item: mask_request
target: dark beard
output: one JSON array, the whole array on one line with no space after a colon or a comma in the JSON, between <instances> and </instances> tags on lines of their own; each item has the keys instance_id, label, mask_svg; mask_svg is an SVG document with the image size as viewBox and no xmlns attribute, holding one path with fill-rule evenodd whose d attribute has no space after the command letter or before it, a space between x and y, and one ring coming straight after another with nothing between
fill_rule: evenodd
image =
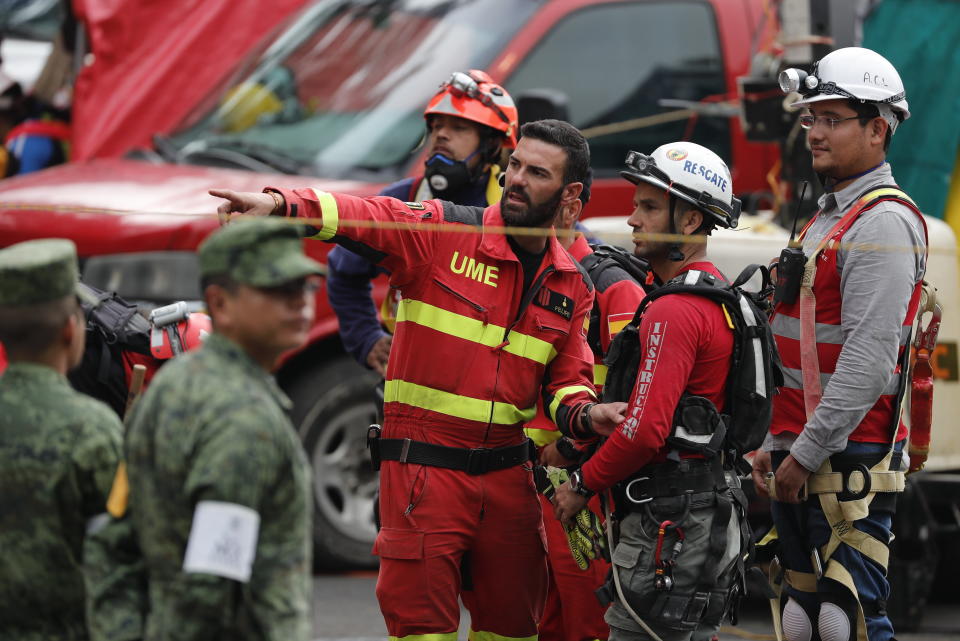
<instances>
[{"instance_id":1,"label":"dark beard","mask_svg":"<svg viewBox=\"0 0 960 641\"><path fill-rule=\"evenodd\" d=\"M527 227L544 227L548 222L552 222L557 214L563 191L563 187L559 188L553 195L545 201L536 205L532 204L528 195L519 189L511 187L503 192L501 200L501 213L505 223L510 226ZM512 192L522 195L527 204L522 210L517 204L508 203L507 196Z\"/></svg>"},{"instance_id":2,"label":"dark beard","mask_svg":"<svg viewBox=\"0 0 960 641\"><path fill-rule=\"evenodd\" d=\"M647 247L642 250L636 247L634 249L634 255L648 261L654 261L666 259L670 252L672 243L661 241L648 243Z\"/></svg>"}]
</instances>

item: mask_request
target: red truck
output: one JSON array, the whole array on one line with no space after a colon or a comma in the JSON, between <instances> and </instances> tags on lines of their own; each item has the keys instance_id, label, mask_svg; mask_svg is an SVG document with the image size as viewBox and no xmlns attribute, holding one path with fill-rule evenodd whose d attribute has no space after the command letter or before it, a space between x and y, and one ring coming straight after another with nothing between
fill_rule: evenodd
<instances>
[{"instance_id":1,"label":"red truck","mask_svg":"<svg viewBox=\"0 0 960 641\"><path fill-rule=\"evenodd\" d=\"M761 0L511 0L417 1L322 0L309 4L254 46L229 74L210 88L169 136L156 136L153 147L124 158L88 159L0 183L0 246L38 237L65 236L77 242L86 281L151 307L178 299L199 300L195 247L216 227L215 200L205 192L213 187L241 190L308 185L325 190L372 196L386 184L416 172L423 160L416 151L425 131L421 111L439 83L455 70L484 68L515 97L545 95L567 107L569 119L589 136L596 179L588 215L628 213L633 188L617 174L629 149L648 151L670 140L691 139L714 149L730 163L738 192L766 192L766 174L779 158L776 145L747 142L738 118L723 106L737 97L737 77L746 74L753 52L775 27ZM322 291L317 296L317 321L306 347L284 359L276 375L296 404L292 416L314 466L317 561L327 567L368 565L374 533L372 498L377 481L364 449L365 426L375 419L374 376L344 355L335 318ZM122 137L123 127L110 129L111 113L86 104L76 111L96 120L93 130ZM185 59L180 75L211 77L208 66L225 64L199 55ZM308 253L323 261L329 246L308 241ZM125 83L132 100L143 102L138 83ZM101 149L116 152L120 138L102 141ZM81 155L97 154L86 133ZM117 95L103 99L117 105Z\"/></svg>"}]
</instances>

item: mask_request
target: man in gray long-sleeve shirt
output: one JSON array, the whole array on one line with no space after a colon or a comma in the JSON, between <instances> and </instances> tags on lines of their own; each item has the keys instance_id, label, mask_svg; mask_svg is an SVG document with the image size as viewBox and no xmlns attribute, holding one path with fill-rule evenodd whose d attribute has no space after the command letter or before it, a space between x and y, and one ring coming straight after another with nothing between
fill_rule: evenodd
<instances>
[{"instance_id":1,"label":"man in gray long-sleeve shirt","mask_svg":"<svg viewBox=\"0 0 960 641\"><path fill-rule=\"evenodd\" d=\"M816 627L822 641L847 641L857 635L875 641L888 641L894 634L884 606L890 591L885 572L896 491L902 490L900 454L907 431L899 420L898 400L906 374L897 367L905 351L925 269L926 229L919 210L897 186L884 156L894 130L909 114L902 83L894 67L878 53L860 48L844 48L823 57L809 77L790 69L804 98L795 104L807 108L799 122L807 131L815 171L824 179L827 192L819 201L820 210L802 237L810 287L800 289L795 301L778 303L772 323L784 366L785 385L775 400L770 434L754 461L753 480L761 494L767 494L767 474L775 468L773 514L781 542L779 557L786 572L782 618L784 637L789 641L809 640ZM811 494L807 500L800 493L805 486Z\"/></svg>"}]
</instances>

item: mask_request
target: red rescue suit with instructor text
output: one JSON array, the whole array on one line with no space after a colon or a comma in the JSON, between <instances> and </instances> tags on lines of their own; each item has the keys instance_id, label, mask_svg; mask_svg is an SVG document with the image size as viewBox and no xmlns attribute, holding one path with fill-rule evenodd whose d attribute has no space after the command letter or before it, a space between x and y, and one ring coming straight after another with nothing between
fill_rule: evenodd
<instances>
[{"instance_id":1,"label":"red rescue suit with instructor text","mask_svg":"<svg viewBox=\"0 0 960 641\"><path fill-rule=\"evenodd\" d=\"M675 410L684 392L709 399L721 413L725 407L725 392L733 346L733 333L721 306L709 299L693 294L675 294L653 301L645 312L640 325L640 338L642 345L640 368L627 411L627 417L593 457L582 466L583 484L597 492L628 478L647 464L663 462L671 449L665 442L671 432ZM724 278L718 269L708 261L688 264L681 272L700 270ZM686 452L681 452L682 457L693 456Z\"/></svg>"},{"instance_id":2,"label":"red rescue suit with instructor text","mask_svg":"<svg viewBox=\"0 0 960 641\"><path fill-rule=\"evenodd\" d=\"M594 297L585 275L553 236L527 296L523 296L523 269L502 232L483 232L481 227L503 227L499 204L482 210L434 200L411 204L384 197L363 198L303 190L279 190L286 200L288 215L316 219L319 239L338 242L391 270L391 284L403 292L385 384L383 438L418 440L457 448L502 447L523 442L522 426L533 418L542 387L545 408L558 425L569 425L595 396L591 382L593 359L582 333ZM459 621L458 595L470 611L472 630L508 639L536 636L545 590L545 551L539 503L529 466L517 466L476 476L455 470L385 461L381 470L381 515L383 526L373 550L382 557L377 592L390 636L440 635L455 640ZM402 227L421 223L429 225L419 231ZM472 589L466 590L460 581L468 575ZM465 556L470 566L460 572Z\"/></svg>"},{"instance_id":3,"label":"red rescue suit with instructor text","mask_svg":"<svg viewBox=\"0 0 960 641\"><path fill-rule=\"evenodd\" d=\"M859 217L881 202L892 200L907 207L920 218L926 239L926 224L919 210L909 200L885 197L870 200L869 194L859 200L830 234L830 241L822 251L818 259L816 275L812 289L816 299L816 350L822 389L826 388L828 380L835 370L844 343L836 337L840 335L842 317L841 278L837 263L837 249L843 242L843 237ZM922 282L918 282L914 287L902 325L896 369L886 388L848 438L855 442L890 443L893 413L901 377L908 375L899 368L912 324L916 316L922 289ZM801 371L801 346L798 333L801 320L799 296L792 305L780 304L775 308L771 324L783 365L785 370ZM774 409L771 430L772 435L786 432L800 434L808 419L802 387L788 384L782 387ZM905 439L907 427L900 421L895 441ZM801 240L812 222L800 233Z\"/></svg>"}]
</instances>

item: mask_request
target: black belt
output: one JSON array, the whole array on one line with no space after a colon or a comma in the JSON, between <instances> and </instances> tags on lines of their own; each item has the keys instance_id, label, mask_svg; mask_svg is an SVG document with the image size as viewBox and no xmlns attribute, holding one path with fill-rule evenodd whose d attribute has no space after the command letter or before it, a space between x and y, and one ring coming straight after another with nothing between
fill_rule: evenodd
<instances>
[{"instance_id":1,"label":"black belt","mask_svg":"<svg viewBox=\"0 0 960 641\"><path fill-rule=\"evenodd\" d=\"M674 497L690 493L711 492L727 488L719 458L709 461L687 459L679 463L666 463L646 466L624 484L624 489L626 508L638 507L657 498Z\"/></svg>"},{"instance_id":2,"label":"black belt","mask_svg":"<svg viewBox=\"0 0 960 641\"><path fill-rule=\"evenodd\" d=\"M378 450L379 459L396 461L464 471L472 475L478 475L497 470L509 468L534 460L536 456L535 446L531 440L527 439L516 445L497 448L474 448L470 449L444 446L407 439L391 439L379 438L374 441Z\"/></svg>"}]
</instances>

